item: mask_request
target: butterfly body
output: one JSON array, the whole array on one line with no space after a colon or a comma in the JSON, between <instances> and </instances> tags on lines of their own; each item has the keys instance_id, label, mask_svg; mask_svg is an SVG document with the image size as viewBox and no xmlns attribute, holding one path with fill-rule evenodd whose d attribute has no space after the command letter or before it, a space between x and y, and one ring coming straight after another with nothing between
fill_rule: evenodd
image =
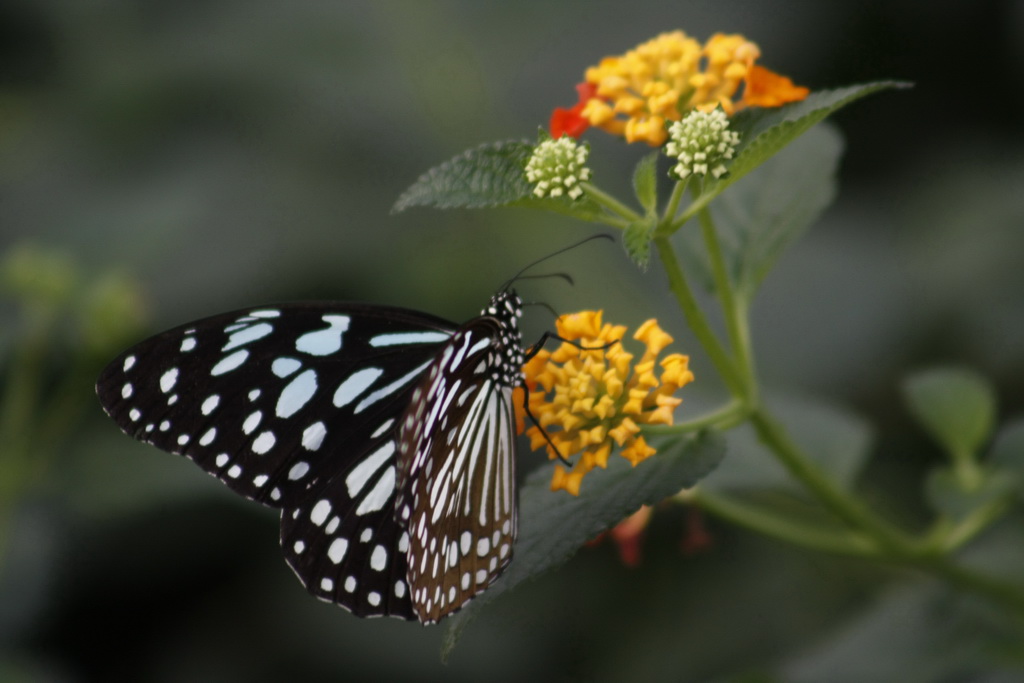
<instances>
[{"instance_id":1,"label":"butterfly body","mask_svg":"<svg viewBox=\"0 0 1024 683\"><path fill-rule=\"evenodd\" d=\"M241 495L281 511L281 543L287 561L309 592L362 616L392 616L431 623L449 615L491 584L510 561L516 532L514 388L522 383L523 350L518 325L522 302L511 290L498 292L479 316L460 326L423 313L396 308L327 303L257 307L204 319L152 337L123 353L101 375L96 389L104 408L128 435L162 449L186 456Z\"/></svg>"}]
</instances>

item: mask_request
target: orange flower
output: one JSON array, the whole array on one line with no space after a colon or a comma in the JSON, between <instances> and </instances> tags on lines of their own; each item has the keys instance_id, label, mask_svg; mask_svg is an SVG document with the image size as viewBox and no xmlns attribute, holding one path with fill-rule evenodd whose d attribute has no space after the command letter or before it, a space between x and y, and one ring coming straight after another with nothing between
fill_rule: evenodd
<instances>
[{"instance_id":1,"label":"orange flower","mask_svg":"<svg viewBox=\"0 0 1024 683\"><path fill-rule=\"evenodd\" d=\"M624 136L627 142L645 141L652 146L661 146L667 138L666 123L679 120L692 109L710 112L719 106L729 115L746 106L775 106L805 98L809 90L792 85L792 81L753 64L760 55L758 46L739 34L714 34L703 46L680 30L660 35L619 56L606 57L597 65L586 69L585 80L594 89L589 93L578 87L581 101L570 110L556 109L552 117L552 135L582 133L590 124L612 134Z\"/></svg>"},{"instance_id":2,"label":"orange flower","mask_svg":"<svg viewBox=\"0 0 1024 683\"><path fill-rule=\"evenodd\" d=\"M773 72L763 67L754 65L748 74L742 103L746 106L771 107L777 107L790 102L804 100L810 92L808 88L794 85L790 78Z\"/></svg>"},{"instance_id":3,"label":"orange flower","mask_svg":"<svg viewBox=\"0 0 1024 683\"><path fill-rule=\"evenodd\" d=\"M582 351L573 344L565 342L553 352L542 350L523 366L529 389L529 408L540 424L527 429L532 449L546 448L551 459L558 457L549 444L554 444L563 458L580 453L570 470L558 464L553 474L552 490L563 489L577 496L583 477L595 467L605 468L614 445L620 447L620 455L635 465L656 453L639 432L642 424L672 424L674 409L683 401L672 394L693 379L687 356L672 354L657 363L658 354L673 340L653 319L643 324L632 337L645 345L645 352L638 362L618 342L625 337L626 327L602 323L602 311L586 311L561 317L555 322L559 337L589 348L608 346L604 350ZM661 368L660 378L656 373L656 365Z\"/></svg>"}]
</instances>

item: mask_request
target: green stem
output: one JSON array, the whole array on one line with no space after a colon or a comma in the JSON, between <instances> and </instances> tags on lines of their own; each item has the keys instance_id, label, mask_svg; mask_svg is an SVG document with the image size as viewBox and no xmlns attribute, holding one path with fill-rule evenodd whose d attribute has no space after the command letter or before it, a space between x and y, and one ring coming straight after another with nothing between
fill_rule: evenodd
<instances>
[{"instance_id":1,"label":"green stem","mask_svg":"<svg viewBox=\"0 0 1024 683\"><path fill-rule=\"evenodd\" d=\"M684 179L676 182L671 195L664 212L662 220L659 224L659 228L662 225L669 226L676 214L683 195L688 184L688 179Z\"/></svg>"},{"instance_id":2,"label":"green stem","mask_svg":"<svg viewBox=\"0 0 1024 683\"><path fill-rule=\"evenodd\" d=\"M953 463L953 469L956 477L965 490L972 491L977 489L980 485L984 477L982 470L976 458L976 454L970 451L961 449L951 449L950 453Z\"/></svg>"},{"instance_id":3,"label":"green stem","mask_svg":"<svg viewBox=\"0 0 1024 683\"><path fill-rule=\"evenodd\" d=\"M674 248L666 237L658 237L653 240L668 277L671 290L675 296L683 312L688 324L733 395L744 396L744 383L732 359L724 349L709 324L698 304L680 267Z\"/></svg>"},{"instance_id":4,"label":"green stem","mask_svg":"<svg viewBox=\"0 0 1024 683\"><path fill-rule=\"evenodd\" d=\"M1024 590L1013 584L981 574L957 564L940 555L927 555L891 557L875 536L853 532L840 533L813 528L760 507L739 501L730 497L710 492L701 487L677 493L676 500L691 502L710 513L738 525L777 539L824 552L882 560L895 560L894 564L909 565L959 588L986 598L999 605L1006 606L1024 616Z\"/></svg>"},{"instance_id":5,"label":"green stem","mask_svg":"<svg viewBox=\"0 0 1024 683\"><path fill-rule=\"evenodd\" d=\"M710 203L722 190L717 190L710 192L702 192L697 195L691 203L681 214L669 223L659 232L659 236L669 236L677 231L696 214L707 207Z\"/></svg>"},{"instance_id":6,"label":"green stem","mask_svg":"<svg viewBox=\"0 0 1024 683\"><path fill-rule=\"evenodd\" d=\"M727 269L715 226L709 210L705 209L698 214L703 239L710 259L716 290L719 296L726 324L726 328L734 358L738 360L744 384L744 400L750 405L755 405L757 385L753 372L753 365L746 306L740 306Z\"/></svg>"},{"instance_id":7,"label":"green stem","mask_svg":"<svg viewBox=\"0 0 1024 683\"><path fill-rule=\"evenodd\" d=\"M751 414L750 419L761 441L774 452L783 465L834 514L851 526L872 535L893 554L900 557L913 557L919 554L918 546L900 531L875 515L857 499L851 496L817 467L789 437L783 428L761 409L756 409Z\"/></svg>"},{"instance_id":8,"label":"green stem","mask_svg":"<svg viewBox=\"0 0 1024 683\"><path fill-rule=\"evenodd\" d=\"M612 196L604 192L594 185L588 182L581 182L580 186L590 198L607 210L621 217L630 223L642 220L641 216Z\"/></svg>"},{"instance_id":9,"label":"green stem","mask_svg":"<svg viewBox=\"0 0 1024 683\"><path fill-rule=\"evenodd\" d=\"M926 536L927 544L940 552L946 553L953 552L964 545L1007 513L1015 502L1013 496L1006 496L988 502L973 510L959 522L954 523L947 517L943 517L938 520Z\"/></svg>"},{"instance_id":10,"label":"green stem","mask_svg":"<svg viewBox=\"0 0 1024 683\"><path fill-rule=\"evenodd\" d=\"M820 529L777 514L761 506L743 502L732 497L708 491L701 487L682 492L677 498L685 502L692 502L712 514L738 525L780 540L825 552L863 557L877 557L880 549L870 536L853 532Z\"/></svg>"}]
</instances>

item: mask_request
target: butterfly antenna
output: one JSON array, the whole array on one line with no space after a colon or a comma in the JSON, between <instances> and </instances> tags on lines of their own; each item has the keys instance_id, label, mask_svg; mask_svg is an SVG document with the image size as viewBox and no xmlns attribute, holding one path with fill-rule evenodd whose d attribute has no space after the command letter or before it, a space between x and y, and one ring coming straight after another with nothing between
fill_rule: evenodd
<instances>
[{"instance_id":1,"label":"butterfly antenna","mask_svg":"<svg viewBox=\"0 0 1024 683\"><path fill-rule=\"evenodd\" d=\"M523 273L535 266L553 257L578 247L588 242L599 239L610 240L614 240L611 235L604 233L599 233L559 249L540 258L532 262L523 268L511 278L501 287L501 291L505 291L517 280L523 278Z\"/></svg>"},{"instance_id":2,"label":"butterfly antenna","mask_svg":"<svg viewBox=\"0 0 1024 683\"><path fill-rule=\"evenodd\" d=\"M523 306L539 306L544 308L550 312L554 318L558 318L559 315L552 306L545 302L532 301L530 302L524 302Z\"/></svg>"},{"instance_id":3,"label":"butterfly antenna","mask_svg":"<svg viewBox=\"0 0 1024 683\"><path fill-rule=\"evenodd\" d=\"M570 286L574 286L575 283L573 278L568 273L556 272L557 273L552 273L529 275L524 275L518 276L515 280L537 279L554 278L556 277L565 280Z\"/></svg>"}]
</instances>

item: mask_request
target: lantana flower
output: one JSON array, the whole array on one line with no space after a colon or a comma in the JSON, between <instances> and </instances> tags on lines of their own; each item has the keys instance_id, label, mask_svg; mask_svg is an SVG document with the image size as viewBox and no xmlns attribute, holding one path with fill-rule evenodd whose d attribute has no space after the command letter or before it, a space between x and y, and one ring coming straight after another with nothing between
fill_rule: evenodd
<instances>
[{"instance_id":1,"label":"lantana flower","mask_svg":"<svg viewBox=\"0 0 1024 683\"><path fill-rule=\"evenodd\" d=\"M680 30L662 34L619 56L607 57L585 71L585 83L593 87L593 95L584 102L588 90L577 86L581 102L571 109L557 109L552 118L552 134L580 135L590 124L612 134L624 136L627 142L643 141L658 147L667 140L666 123L679 120L692 109L708 112L720 107L728 116L747 106L779 106L787 102L802 100L809 94L809 89L793 85L791 80L754 64L760 53L759 47L739 34L714 34L703 46Z\"/></svg>"},{"instance_id":2,"label":"lantana flower","mask_svg":"<svg viewBox=\"0 0 1024 683\"><path fill-rule=\"evenodd\" d=\"M535 148L532 155L525 167L525 174L528 180L534 187L533 194L539 198L549 197L556 198L564 195L574 200L579 198L584 193L579 183L590 178L591 171L586 165L589 149L569 137L541 141Z\"/></svg>"},{"instance_id":3,"label":"lantana flower","mask_svg":"<svg viewBox=\"0 0 1024 683\"><path fill-rule=\"evenodd\" d=\"M683 120L675 122L669 128L670 141L666 144L664 150L667 155L674 158L676 162L672 169L673 174L681 180L691 175L712 175L718 179L727 172L724 162L732 158L739 139L738 133L729 130L729 121L722 109L718 108L709 113L697 110L690 112Z\"/></svg>"},{"instance_id":4,"label":"lantana flower","mask_svg":"<svg viewBox=\"0 0 1024 683\"><path fill-rule=\"evenodd\" d=\"M524 372L528 386L530 411L539 423L526 430L533 449L546 448L550 458L577 456L570 470L557 464L550 487L578 495L583 477L595 467L606 468L613 446L618 446L620 455L635 465L656 453L639 432L643 424L673 424L673 410L683 401L674 393L693 379L686 355L672 354L658 362L659 353L674 340L652 319L643 323L632 337L646 346L639 361L619 343L626 337L626 326L602 323L602 311L584 311L562 316L556 322L557 334L564 339L591 350L582 350L572 343L564 342L554 351L541 350L524 365Z\"/></svg>"}]
</instances>

